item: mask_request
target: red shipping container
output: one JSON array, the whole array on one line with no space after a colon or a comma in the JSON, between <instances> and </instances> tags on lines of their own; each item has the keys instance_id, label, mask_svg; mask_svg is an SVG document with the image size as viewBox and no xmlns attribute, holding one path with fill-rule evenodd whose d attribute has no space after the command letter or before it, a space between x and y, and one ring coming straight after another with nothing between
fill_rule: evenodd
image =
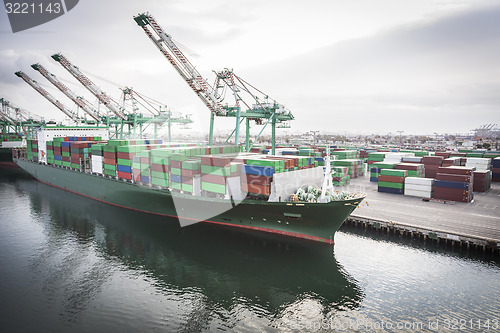
<instances>
[{"instance_id":1,"label":"red shipping container","mask_svg":"<svg viewBox=\"0 0 500 333\"><path fill-rule=\"evenodd\" d=\"M108 158L104 157L103 160L104 164L112 165L116 165L117 163L115 159L114 158L110 159L112 158Z\"/></svg>"},{"instance_id":2,"label":"red shipping container","mask_svg":"<svg viewBox=\"0 0 500 333\"><path fill-rule=\"evenodd\" d=\"M444 158L441 156L424 156L422 159L422 163L426 165L441 165Z\"/></svg>"},{"instance_id":3,"label":"red shipping container","mask_svg":"<svg viewBox=\"0 0 500 333\"><path fill-rule=\"evenodd\" d=\"M181 182L182 184L193 185L193 177L184 177L184 176L181 178Z\"/></svg>"},{"instance_id":4,"label":"red shipping container","mask_svg":"<svg viewBox=\"0 0 500 333\"><path fill-rule=\"evenodd\" d=\"M417 171L422 167L417 164L421 164L419 163L412 163L404 162L406 163L402 163L396 164L396 169L404 170L408 170Z\"/></svg>"},{"instance_id":5,"label":"red shipping container","mask_svg":"<svg viewBox=\"0 0 500 333\"><path fill-rule=\"evenodd\" d=\"M471 175L473 174L473 170L472 168L462 167L441 167L438 169L438 173L449 174L467 175Z\"/></svg>"},{"instance_id":6,"label":"red shipping container","mask_svg":"<svg viewBox=\"0 0 500 333\"><path fill-rule=\"evenodd\" d=\"M69 156L63 156L62 155L61 160L65 162L70 162L71 161Z\"/></svg>"},{"instance_id":7,"label":"red shipping container","mask_svg":"<svg viewBox=\"0 0 500 333\"><path fill-rule=\"evenodd\" d=\"M150 158L148 157L140 157L140 163L143 164L148 164L149 166L150 162Z\"/></svg>"},{"instance_id":8,"label":"red shipping container","mask_svg":"<svg viewBox=\"0 0 500 333\"><path fill-rule=\"evenodd\" d=\"M379 175L378 178L379 181L389 182L396 183L404 183L404 181L405 177L390 176L384 175Z\"/></svg>"},{"instance_id":9,"label":"red shipping container","mask_svg":"<svg viewBox=\"0 0 500 333\"><path fill-rule=\"evenodd\" d=\"M116 159L116 153L112 152L103 152L103 157L109 159Z\"/></svg>"},{"instance_id":10,"label":"red shipping container","mask_svg":"<svg viewBox=\"0 0 500 333\"><path fill-rule=\"evenodd\" d=\"M167 173L170 171L170 166L159 164L151 164L151 171Z\"/></svg>"},{"instance_id":11,"label":"red shipping container","mask_svg":"<svg viewBox=\"0 0 500 333\"><path fill-rule=\"evenodd\" d=\"M446 195L452 195L469 196L472 192L471 190L459 189L443 187L434 186L434 193L436 193Z\"/></svg>"},{"instance_id":12,"label":"red shipping container","mask_svg":"<svg viewBox=\"0 0 500 333\"><path fill-rule=\"evenodd\" d=\"M127 179L130 180L132 179L132 174L130 173L119 171L118 172L118 177L121 178Z\"/></svg>"},{"instance_id":13,"label":"red shipping container","mask_svg":"<svg viewBox=\"0 0 500 333\"><path fill-rule=\"evenodd\" d=\"M273 177L253 175L246 174L241 176L241 181L248 184L252 184L268 186L271 184Z\"/></svg>"},{"instance_id":14,"label":"red shipping container","mask_svg":"<svg viewBox=\"0 0 500 333\"><path fill-rule=\"evenodd\" d=\"M440 156L444 158L445 159L449 158L450 154L450 152L435 152L435 156Z\"/></svg>"},{"instance_id":15,"label":"red shipping container","mask_svg":"<svg viewBox=\"0 0 500 333\"><path fill-rule=\"evenodd\" d=\"M211 166L224 167L229 166L231 162L231 158L215 156L213 155L206 155L201 157L201 163L202 165Z\"/></svg>"},{"instance_id":16,"label":"red shipping container","mask_svg":"<svg viewBox=\"0 0 500 333\"><path fill-rule=\"evenodd\" d=\"M182 162L180 161L171 161L171 166L172 168L176 168L181 169L182 167Z\"/></svg>"},{"instance_id":17,"label":"red shipping container","mask_svg":"<svg viewBox=\"0 0 500 333\"><path fill-rule=\"evenodd\" d=\"M472 182L473 176L464 175L450 174L446 174L437 172L436 179L439 180L449 181L460 182Z\"/></svg>"},{"instance_id":18,"label":"red shipping container","mask_svg":"<svg viewBox=\"0 0 500 333\"><path fill-rule=\"evenodd\" d=\"M135 153L118 152L117 151L116 157L120 159L123 159L132 160L132 159L135 155Z\"/></svg>"},{"instance_id":19,"label":"red shipping container","mask_svg":"<svg viewBox=\"0 0 500 333\"><path fill-rule=\"evenodd\" d=\"M271 187L262 185L250 184L242 183L242 190L250 193L257 194L265 195L269 196L271 191Z\"/></svg>"},{"instance_id":20,"label":"red shipping container","mask_svg":"<svg viewBox=\"0 0 500 333\"><path fill-rule=\"evenodd\" d=\"M474 180L475 181L478 179L488 179L490 176L491 178L491 171L487 170L478 170L473 172Z\"/></svg>"},{"instance_id":21,"label":"red shipping container","mask_svg":"<svg viewBox=\"0 0 500 333\"><path fill-rule=\"evenodd\" d=\"M201 177L201 181L215 184L225 185L226 183L226 177L224 176L215 175L211 174L203 174Z\"/></svg>"},{"instance_id":22,"label":"red shipping container","mask_svg":"<svg viewBox=\"0 0 500 333\"><path fill-rule=\"evenodd\" d=\"M181 172L183 177L192 177L196 175L201 174L201 171L199 170L192 170L182 169L182 171Z\"/></svg>"}]
</instances>

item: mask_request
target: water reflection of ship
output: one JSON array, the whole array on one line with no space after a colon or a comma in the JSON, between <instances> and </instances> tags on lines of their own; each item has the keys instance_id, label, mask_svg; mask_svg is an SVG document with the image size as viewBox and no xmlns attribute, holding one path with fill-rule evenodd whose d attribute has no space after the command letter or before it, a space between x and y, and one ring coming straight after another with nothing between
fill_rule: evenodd
<instances>
[{"instance_id":1,"label":"water reflection of ship","mask_svg":"<svg viewBox=\"0 0 500 333\"><path fill-rule=\"evenodd\" d=\"M324 313L337 309L357 308L362 299L362 292L356 281L338 265L330 248L302 242L285 241L271 238L263 239L221 228L199 224L181 228L174 223L166 223L164 218L120 209L53 188L35 181L23 179L17 182L19 189L30 193L32 214L47 215L47 207L54 227L73 234L81 242L98 244L99 249L105 256L117 258L133 270L145 271L156 280L155 284L160 290L181 292L186 288L198 288L204 296L204 307L208 310L216 306L228 309L245 299L264 308L275 315L285 306L305 297L311 297L324 306Z\"/></svg>"}]
</instances>

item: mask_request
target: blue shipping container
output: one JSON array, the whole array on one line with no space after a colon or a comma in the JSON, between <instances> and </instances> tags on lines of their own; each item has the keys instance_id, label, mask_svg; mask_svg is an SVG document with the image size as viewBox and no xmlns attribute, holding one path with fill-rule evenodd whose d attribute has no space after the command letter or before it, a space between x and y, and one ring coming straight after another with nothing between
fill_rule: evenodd
<instances>
[{"instance_id":1,"label":"blue shipping container","mask_svg":"<svg viewBox=\"0 0 500 333\"><path fill-rule=\"evenodd\" d=\"M472 183L459 182L449 181L439 180L435 180L435 182L434 186L436 187L447 188L458 189L462 189L466 190L470 188L471 184Z\"/></svg>"},{"instance_id":2,"label":"blue shipping container","mask_svg":"<svg viewBox=\"0 0 500 333\"><path fill-rule=\"evenodd\" d=\"M266 166L250 165L243 165L242 172L248 174L262 176L272 176L274 173L274 168Z\"/></svg>"}]
</instances>

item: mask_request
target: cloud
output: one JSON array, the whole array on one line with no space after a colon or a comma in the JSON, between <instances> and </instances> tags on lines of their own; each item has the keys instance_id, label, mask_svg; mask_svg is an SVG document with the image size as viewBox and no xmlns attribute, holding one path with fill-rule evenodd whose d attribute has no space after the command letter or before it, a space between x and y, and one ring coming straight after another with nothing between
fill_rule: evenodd
<instances>
[{"instance_id":1,"label":"cloud","mask_svg":"<svg viewBox=\"0 0 500 333\"><path fill-rule=\"evenodd\" d=\"M260 82L273 88L275 96L279 96L278 100L285 101L297 118L309 119L310 111L314 109L316 124L336 123L336 120L342 120L343 128L350 130L386 130L403 126L412 131L435 127L447 131L446 126L442 126L448 119L449 129L467 131L471 121L483 122L500 121L498 113L500 106L500 68L499 64L500 46L500 6L491 6L422 22L402 25L365 38L345 41L279 62L269 64L258 72L254 69L241 74L251 82ZM409 123L405 119L417 119ZM387 121L386 117L392 117L391 121ZM310 127L314 126L314 122L310 121ZM473 112L475 119L470 119ZM264 71L266 78L261 77Z\"/></svg>"}]
</instances>

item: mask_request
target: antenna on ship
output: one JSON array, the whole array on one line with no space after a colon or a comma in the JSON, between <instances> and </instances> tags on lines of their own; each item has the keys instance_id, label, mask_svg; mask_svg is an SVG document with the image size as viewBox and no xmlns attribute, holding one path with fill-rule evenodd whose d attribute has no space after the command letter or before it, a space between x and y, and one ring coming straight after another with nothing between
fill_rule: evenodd
<instances>
[{"instance_id":1,"label":"antenna on ship","mask_svg":"<svg viewBox=\"0 0 500 333\"><path fill-rule=\"evenodd\" d=\"M327 153L325 159L325 164L324 175L323 184L322 186L321 195L318 201L323 203L327 202L326 197L326 191L330 194L332 193L334 189L332 181L331 165L330 160L330 147L327 148Z\"/></svg>"}]
</instances>

